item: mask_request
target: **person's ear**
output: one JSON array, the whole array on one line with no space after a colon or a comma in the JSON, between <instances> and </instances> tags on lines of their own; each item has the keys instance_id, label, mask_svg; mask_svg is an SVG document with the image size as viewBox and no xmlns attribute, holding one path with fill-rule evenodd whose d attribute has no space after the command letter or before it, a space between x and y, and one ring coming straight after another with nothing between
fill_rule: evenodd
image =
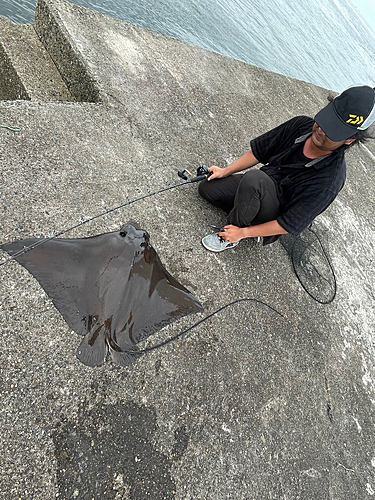
<instances>
[{"instance_id":1,"label":"person's ear","mask_svg":"<svg viewBox=\"0 0 375 500\"><path fill-rule=\"evenodd\" d=\"M356 140L355 138L351 138L345 141L345 145L349 145L356 141Z\"/></svg>"}]
</instances>

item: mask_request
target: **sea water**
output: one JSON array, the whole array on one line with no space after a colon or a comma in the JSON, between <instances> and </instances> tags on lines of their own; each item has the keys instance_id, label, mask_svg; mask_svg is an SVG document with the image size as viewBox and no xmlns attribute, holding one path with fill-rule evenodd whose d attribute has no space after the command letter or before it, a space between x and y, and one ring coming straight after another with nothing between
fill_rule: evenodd
<instances>
[{"instance_id":1,"label":"sea water","mask_svg":"<svg viewBox=\"0 0 375 500\"><path fill-rule=\"evenodd\" d=\"M340 92L348 86L360 83L375 85L375 35L347 0L261 0L173 0L74 0L74 3L189 43L263 68ZM36 0L0 0L0 15L5 16L18 23L33 23Z\"/></svg>"}]
</instances>

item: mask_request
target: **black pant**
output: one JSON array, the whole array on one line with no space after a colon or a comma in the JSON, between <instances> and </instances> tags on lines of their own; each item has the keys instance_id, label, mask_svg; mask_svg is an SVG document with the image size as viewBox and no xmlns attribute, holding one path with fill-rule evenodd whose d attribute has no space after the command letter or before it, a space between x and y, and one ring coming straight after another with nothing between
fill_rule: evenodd
<instances>
[{"instance_id":1,"label":"black pant","mask_svg":"<svg viewBox=\"0 0 375 500\"><path fill-rule=\"evenodd\" d=\"M281 212L279 201L277 197L276 190L273 180L265 173L259 169L255 169L243 174L232 175L221 179L216 179L209 181L205 180L200 183L199 188L200 195L214 205L224 210L229 214L227 220L228 224L232 224L238 227L247 227L275 220Z\"/></svg>"}]
</instances>

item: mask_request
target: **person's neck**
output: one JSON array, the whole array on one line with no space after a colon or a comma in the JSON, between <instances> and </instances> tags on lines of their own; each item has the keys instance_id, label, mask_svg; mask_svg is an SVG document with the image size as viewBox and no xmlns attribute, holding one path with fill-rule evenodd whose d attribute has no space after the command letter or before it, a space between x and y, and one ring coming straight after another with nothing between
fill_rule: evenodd
<instances>
[{"instance_id":1,"label":"person's neck","mask_svg":"<svg viewBox=\"0 0 375 500\"><path fill-rule=\"evenodd\" d=\"M326 156L332 153L332 151L325 151L320 149L314 145L310 136L306 141L304 145L303 152L303 153L307 158L312 159L316 159L321 157Z\"/></svg>"}]
</instances>

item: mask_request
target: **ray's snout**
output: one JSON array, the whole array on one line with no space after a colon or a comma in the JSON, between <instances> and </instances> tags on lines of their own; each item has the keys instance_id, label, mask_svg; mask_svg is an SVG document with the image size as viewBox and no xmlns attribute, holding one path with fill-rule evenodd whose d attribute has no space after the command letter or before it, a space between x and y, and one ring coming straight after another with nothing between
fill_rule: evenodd
<instances>
[{"instance_id":1,"label":"ray's snout","mask_svg":"<svg viewBox=\"0 0 375 500\"><path fill-rule=\"evenodd\" d=\"M140 239L138 240L143 240L147 243L149 243L149 235L146 230L141 229L139 225L135 223L129 223L124 225L123 225L119 232L119 235L123 238L127 237L131 240Z\"/></svg>"}]
</instances>

